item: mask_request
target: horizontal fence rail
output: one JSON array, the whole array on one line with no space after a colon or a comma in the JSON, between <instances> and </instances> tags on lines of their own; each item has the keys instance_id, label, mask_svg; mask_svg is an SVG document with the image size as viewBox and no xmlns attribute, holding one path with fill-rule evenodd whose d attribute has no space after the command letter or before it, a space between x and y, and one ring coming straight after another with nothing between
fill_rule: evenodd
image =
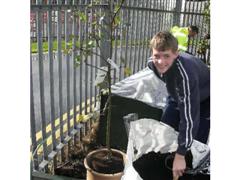
<instances>
[{"instance_id":1,"label":"horizontal fence rail","mask_svg":"<svg viewBox=\"0 0 240 180\"><path fill-rule=\"evenodd\" d=\"M33 156L32 167L36 170L48 171L48 166L50 162L56 167L57 163L66 161L67 157L64 154L64 147L70 149L72 144L75 145L77 141L81 141L81 135L86 134L86 130L89 126L87 120L92 118L99 109L98 99L100 88L95 85L95 80L102 64L98 55L108 57L108 43L105 39L100 42L100 49L95 46L91 47L92 54L87 56L78 49L86 47L89 39L94 33L105 31L100 28L100 24L104 22L102 17L106 18L107 7L103 0L94 5L93 0L31 0L30 24L31 24L31 91L31 148ZM202 57L197 52L197 43L205 34L208 30L204 23L205 19L204 12L206 1L164 0L126 0L122 8L119 13L120 21L118 26L114 31L112 61L120 68L112 70L113 84L141 70L146 67L147 59L150 55L149 42L153 35L159 31L168 30L175 25L181 26L196 25L200 28L197 38L193 39L188 51L197 56ZM113 4L119 4L121 0L115 0ZM205 58L209 59L209 52Z\"/></svg>"}]
</instances>

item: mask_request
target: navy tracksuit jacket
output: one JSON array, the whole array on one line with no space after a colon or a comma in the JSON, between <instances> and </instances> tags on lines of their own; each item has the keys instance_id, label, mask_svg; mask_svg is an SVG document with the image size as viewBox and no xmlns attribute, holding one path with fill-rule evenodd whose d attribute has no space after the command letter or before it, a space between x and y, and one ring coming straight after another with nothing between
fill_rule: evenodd
<instances>
[{"instance_id":1,"label":"navy tracksuit jacket","mask_svg":"<svg viewBox=\"0 0 240 180\"><path fill-rule=\"evenodd\" d=\"M172 66L168 70L168 71L161 75L159 73L152 62L148 62L148 67L162 80L166 83L166 87L168 92L168 96L167 105L162 117L161 121L172 126L175 130L179 131L178 141L178 145L177 154L185 155L187 150L190 148L194 138L195 139L206 144L208 137L210 126L210 72L207 66L199 59L189 54L185 53L180 53L176 60L174 61Z\"/></svg>"}]
</instances>

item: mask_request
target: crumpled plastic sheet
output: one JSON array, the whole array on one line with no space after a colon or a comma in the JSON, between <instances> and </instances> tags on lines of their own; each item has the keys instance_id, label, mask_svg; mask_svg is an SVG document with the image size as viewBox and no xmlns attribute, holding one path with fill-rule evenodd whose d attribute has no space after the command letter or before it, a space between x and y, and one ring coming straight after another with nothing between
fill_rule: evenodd
<instances>
[{"instance_id":1,"label":"crumpled plastic sheet","mask_svg":"<svg viewBox=\"0 0 240 180\"><path fill-rule=\"evenodd\" d=\"M164 153L171 152L176 152L178 144L177 143L178 132L171 127L161 122L157 121L153 119L147 119L145 118L130 122L130 127L128 143L127 152L127 158L128 160L124 170L124 174L121 180L142 180L142 179L135 170L132 163L144 154L146 154L151 151ZM210 165L202 162L209 162L210 153L210 149L207 145L195 140L194 140L192 145L190 149L192 153L193 157L192 165L193 169L200 168L205 170L206 174L210 174ZM135 155L134 152L138 152ZM199 167L204 166L206 167Z\"/></svg>"},{"instance_id":2,"label":"crumpled plastic sheet","mask_svg":"<svg viewBox=\"0 0 240 180\"><path fill-rule=\"evenodd\" d=\"M163 108L165 106L166 102L167 91L165 85L165 83L158 78L154 73L154 72L147 67L148 68L146 68L131 76L119 82L114 85L112 85L112 93L117 95L120 96L135 99L143 102L153 107L159 108Z\"/></svg>"}]
</instances>

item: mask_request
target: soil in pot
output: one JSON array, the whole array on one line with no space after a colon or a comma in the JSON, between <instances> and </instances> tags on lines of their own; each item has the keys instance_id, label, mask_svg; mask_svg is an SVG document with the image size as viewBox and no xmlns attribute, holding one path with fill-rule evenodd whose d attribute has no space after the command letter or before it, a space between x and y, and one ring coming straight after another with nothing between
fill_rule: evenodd
<instances>
[{"instance_id":1,"label":"soil in pot","mask_svg":"<svg viewBox=\"0 0 240 180\"><path fill-rule=\"evenodd\" d=\"M122 154L118 153L119 152L111 151L112 155L109 156L107 149L103 149L103 150L92 153L87 159L87 163L90 168L97 172L105 174L112 174L122 172L124 169L124 162Z\"/></svg>"}]
</instances>

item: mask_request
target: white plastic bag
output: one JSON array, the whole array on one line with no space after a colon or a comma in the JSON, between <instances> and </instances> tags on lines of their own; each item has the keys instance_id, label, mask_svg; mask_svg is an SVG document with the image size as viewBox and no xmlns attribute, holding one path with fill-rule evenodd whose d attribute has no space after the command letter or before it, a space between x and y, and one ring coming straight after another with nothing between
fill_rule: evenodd
<instances>
[{"instance_id":1,"label":"white plastic bag","mask_svg":"<svg viewBox=\"0 0 240 180\"><path fill-rule=\"evenodd\" d=\"M152 151L157 152L166 153L170 152L175 152L178 146L177 141L178 133L171 127L161 122L157 121L153 119L144 119L146 118L130 122L130 128L128 141L127 154L128 161L125 166L124 173L122 180L142 180L141 178L132 166L132 162L133 162L142 156L142 155ZM198 141L194 140L194 141L190 149L192 153L193 157L192 165L193 169L195 169L200 166L204 166L202 161L205 161L206 157L209 156L210 150L208 146ZM208 169L210 173L210 166L209 164Z\"/></svg>"}]
</instances>

